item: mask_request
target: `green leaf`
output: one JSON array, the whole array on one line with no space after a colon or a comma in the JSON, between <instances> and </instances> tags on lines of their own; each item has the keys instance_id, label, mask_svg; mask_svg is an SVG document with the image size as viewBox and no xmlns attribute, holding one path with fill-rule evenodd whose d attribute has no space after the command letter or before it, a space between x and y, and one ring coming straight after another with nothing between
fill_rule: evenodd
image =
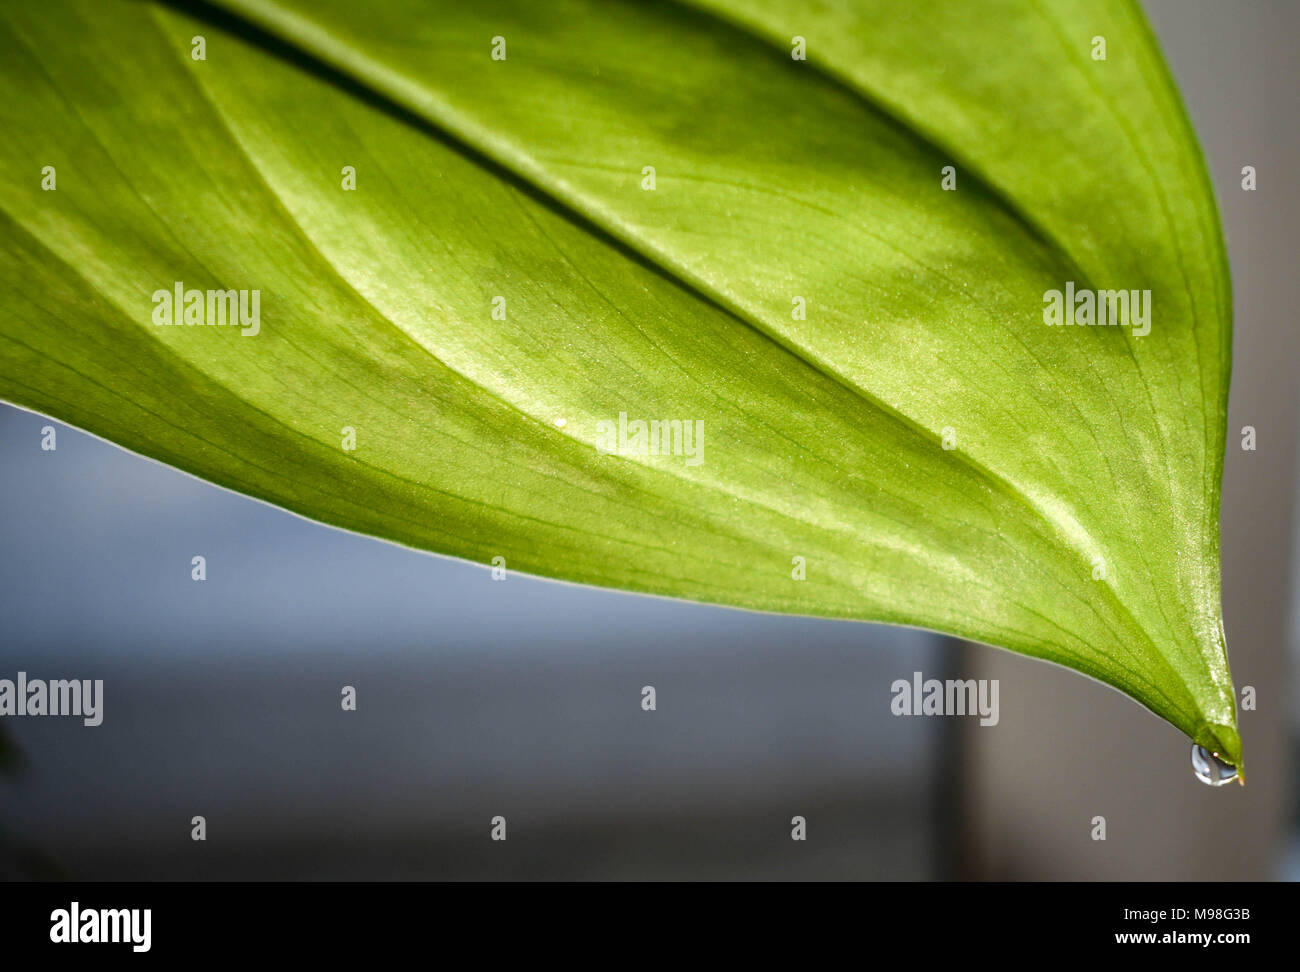
<instances>
[{"instance_id":1,"label":"green leaf","mask_svg":"<svg viewBox=\"0 0 1300 972\"><path fill-rule=\"evenodd\" d=\"M428 4L417 0L224 0L219 7L43 0L6 6L0 16L2 232L0 236L0 396L314 519L442 553L567 580L758 609L926 626L1064 664L1119 688L1233 764L1242 762L1220 616L1218 522L1232 307L1221 233L1200 153L1150 33L1132 3L1005 0L985 4L715 0L695 6L576 0ZM260 329L158 325L151 316L178 282L191 289L260 291ZM1045 294L1079 290L1151 291L1148 334L1136 312L1117 326L1044 326ZM679 454L606 454L602 433L626 420L681 420L704 434ZM42 190L42 166L54 166L58 188Z\"/></svg>"}]
</instances>

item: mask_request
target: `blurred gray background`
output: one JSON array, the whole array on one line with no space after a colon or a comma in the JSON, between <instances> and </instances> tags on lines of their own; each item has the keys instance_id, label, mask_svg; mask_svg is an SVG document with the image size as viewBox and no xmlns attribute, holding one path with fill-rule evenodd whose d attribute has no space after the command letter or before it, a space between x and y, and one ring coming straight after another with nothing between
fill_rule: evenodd
<instances>
[{"instance_id":1,"label":"blurred gray background","mask_svg":"<svg viewBox=\"0 0 1300 972\"><path fill-rule=\"evenodd\" d=\"M486 570L329 529L223 491L59 425L57 452L40 451L43 418L0 405L0 676L104 678L105 724L93 730L63 719L6 719L0 725L20 752L15 772L0 777L0 877L256 878L1268 878L1300 876L1295 811L1300 692L1287 676L1297 643L1294 507L1297 473L1297 336L1290 291L1300 214L1289 181L1296 145L1294 38L1300 33L1295 3L1162 0L1145 4L1197 125L1219 196L1234 273L1237 329L1223 518L1226 629L1236 683L1256 685L1260 709L1242 714L1250 786L1211 790L1193 781L1182 736L1113 690L1042 663L905 629L762 615L511 577L495 583ZM1001 724L989 729L964 720L892 718L888 685L915 672L1001 679ZM1258 166L1259 191L1239 189L1243 164ZM489 819L507 817L509 841L489 841ZM1238 431L1255 425L1259 451L1241 453ZM358 712L340 711L341 686L357 686ZM208 841L190 841L192 816L207 817ZM1090 840L1092 816L1107 816L1108 841ZM641 686L657 687L658 711L641 711ZM792 816L807 817L808 841L790 840ZM207 557L207 581L190 580L192 556Z\"/></svg>"},{"instance_id":2,"label":"blurred gray background","mask_svg":"<svg viewBox=\"0 0 1300 972\"><path fill-rule=\"evenodd\" d=\"M488 570L323 527L208 485L59 425L56 452L39 450L43 418L6 407L0 414L0 490L7 513L0 525L0 676L103 678L106 703L101 727L60 719L7 719L27 769L0 793L3 825L76 876L186 878L674 877L923 877L935 872L938 721L889 717L889 681L938 666L937 637L914 631L755 614L510 576L494 582ZM794 814L807 817L810 839L798 845L788 835ZM489 841L489 820L507 818L507 843ZM207 843L190 841L190 819L207 817ZM341 711L342 685L357 687L358 711ZM193 555L207 557L207 581L191 580ZM656 687L657 711L640 708L644 685Z\"/></svg>"}]
</instances>

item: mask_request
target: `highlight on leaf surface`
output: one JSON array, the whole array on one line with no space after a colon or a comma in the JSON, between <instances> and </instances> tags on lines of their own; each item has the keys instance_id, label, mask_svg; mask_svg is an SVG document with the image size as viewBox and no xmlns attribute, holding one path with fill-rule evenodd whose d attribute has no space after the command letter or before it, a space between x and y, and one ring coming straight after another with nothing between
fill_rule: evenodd
<instances>
[{"instance_id":1,"label":"highlight on leaf surface","mask_svg":"<svg viewBox=\"0 0 1300 972\"><path fill-rule=\"evenodd\" d=\"M0 395L218 483L325 522L440 553L566 580L756 609L924 626L1063 664L1119 688L1234 766L1242 761L1220 613L1218 515L1230 354L1231 289L1215 203L1192 130L1141 11L1127 0L1000 0L960 5L928 0L700 0L684 3L375 0L222 0L217 4L42 0L0 9L0 206Z\"/></svg>"}]
</instances>

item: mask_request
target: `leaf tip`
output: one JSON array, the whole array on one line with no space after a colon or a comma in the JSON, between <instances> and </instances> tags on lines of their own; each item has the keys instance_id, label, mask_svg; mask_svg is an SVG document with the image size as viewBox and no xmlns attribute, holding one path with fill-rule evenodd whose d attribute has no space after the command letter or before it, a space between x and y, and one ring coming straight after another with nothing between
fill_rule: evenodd
<instances>
[{"instance_id":1,"label":"leaf tip","mask_svg":"<svg viewBox=\"0 0 1300 972\"><path fill-rule=\"evenodd\" d=\"M1244 785L1244 772L1242 746L1240 735L1235 726L1225 724L1205 723L1197 733L1193 741L1209 750L1212 754L1236 767L1238 782Z\"/></svg>"}]
</instances>

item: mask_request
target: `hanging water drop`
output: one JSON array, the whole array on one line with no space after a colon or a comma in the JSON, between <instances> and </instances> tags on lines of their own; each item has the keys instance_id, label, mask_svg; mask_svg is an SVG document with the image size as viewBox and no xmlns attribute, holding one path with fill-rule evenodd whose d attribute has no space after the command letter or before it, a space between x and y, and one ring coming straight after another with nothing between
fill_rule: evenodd
<instances>
[{"instance_id":1,"label":"hanging water drop","mask_svg":"<svg viewBox=\"0 0 1300 972\"><path fill-rule=\"evenodd\" d=\"M1235 766L1220 759L1218 755L1199 745L1193 744L1191 752L1192 766L1197 779L1210 786L1220 786L1237 779L1238 772Z\"/></svg>"}]
</instances>

